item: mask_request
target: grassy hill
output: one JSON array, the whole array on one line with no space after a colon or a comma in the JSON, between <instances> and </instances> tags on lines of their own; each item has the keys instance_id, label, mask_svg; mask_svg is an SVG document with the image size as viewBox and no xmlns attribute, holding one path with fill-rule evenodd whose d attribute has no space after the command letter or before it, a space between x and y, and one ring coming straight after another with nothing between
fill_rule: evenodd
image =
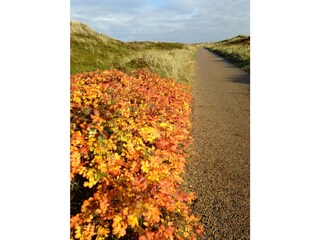
<instances>
[{"instance_id":1,"label":"grassy hill","mask_svg":"<svg viewBox=\"0 0 320 240\"><path fill-rule=\"evenodd\" d=\"M128 56L132 51L125 43L120 41L101 34L95 32L88 27L84 24L75 22L71 22L71 33L70 37L71 43L71 74L88 71L107 68L107 66L113 68L117 68L122 58Z\"/></svg>"},{"instance_id":2,"label":"grassy hill","mask_svg":"<svg viewBox=\"0 0 320 240\"><path fill-rule=\"evenodd\" d=\"M248 72L250 72L250 36L240 35L236 36L236 37L229 39L213 43L204 43L203 46L212 51L231 61L232 62L237 66Z\"/></svg>"},{"instance_id":3,"label":"grassy hill","mask_svg":"<svg viewBox=\"0 0 320 240\"><path fill-rule=\"evenodd\" d=\"M146 68L151 72L158 74L163 77L170 77L183 82L190 82L192 78L194 58L196 47L190 45L179 43L153 42L146 41L140 42L125 42L97 33L84 24L76 22L71 22L70 46L71 60L71 74L96 70L99 69L104 70L117 69L128 73L135 69L142 68Z\"/></svg>"}]
</instances>

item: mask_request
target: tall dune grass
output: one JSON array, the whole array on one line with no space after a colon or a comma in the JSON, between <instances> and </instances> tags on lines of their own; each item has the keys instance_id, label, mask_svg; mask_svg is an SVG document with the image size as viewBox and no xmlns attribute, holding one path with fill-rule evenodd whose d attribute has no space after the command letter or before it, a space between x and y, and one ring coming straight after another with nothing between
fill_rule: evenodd
<instances>
[{"instance_id":1,"label":"tall dune grass","mask_svg":"<svg viewBox=\"0 0 320 240\"><path fill-rule=\"evenodd\" d=\"M224 57L232 62L237 66L248 72L250 72L250 36L240 35L239 36L226 40L214 43L205 43L204 46L208 49Z\"/></svg>"},{"instance_id":2,"label":"tall dune grass","mask_svg":"<svg viewBox=\"0 0 320 240\"><path fill-rule=\"evenodd\" d=\"M96 70L99 69L104 70L117 69L129 73L134 70L141 68L146 68L151 72L159 75L163 77L173 78L180 82L190 83L193 77L193 66L196 47L190 45L179 43L151 42L130 42L126 43L95 32L83 23L71 22L71 74Z\"/></svg>"},{"instance_id":3,"label":"tall dune grass","mask_svg":"<svg viewBox=\"0 0 320 240\"><path fill-rule=\"evenodd\" d=\"M149 50L138 52L135 56L136 59L143 59L146 66L152 72L156 73L163 77L168 77L173 78L181 82L190 83L193 77L193 68L194 64L195 48L185 49L163 50Z\"/></svg>"}]
</instances>

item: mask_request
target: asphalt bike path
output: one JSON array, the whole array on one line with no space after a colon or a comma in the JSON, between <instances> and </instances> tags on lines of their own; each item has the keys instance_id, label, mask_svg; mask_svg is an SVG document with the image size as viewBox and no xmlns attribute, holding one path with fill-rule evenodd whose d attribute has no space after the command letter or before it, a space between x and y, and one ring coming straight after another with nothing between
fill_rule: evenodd
<instances>
[{"instance_id":1,"label":"asphalt bike path","mask_svg":"<svg viewBox=\"0 0 320 240\"><path fill-rule=\"evenodd\" d=\"M204 239L250 239L250 233L250 82L250 75L217 55L203 48L199 48L196 57L196 72L193 84L193 109L192 120L193 128L192 133L194 140L194 150L192 159L186 168L186 183L191 191L196 193L197 199L193 206L193 211L195 215L201 216L201 221L205 229Z\"/></svg>"}]
</instances>

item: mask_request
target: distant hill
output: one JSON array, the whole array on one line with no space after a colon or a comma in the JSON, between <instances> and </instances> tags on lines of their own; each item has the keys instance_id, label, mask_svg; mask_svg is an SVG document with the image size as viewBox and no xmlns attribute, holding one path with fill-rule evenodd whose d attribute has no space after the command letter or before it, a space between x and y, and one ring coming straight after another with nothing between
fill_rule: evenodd
<instances>
[{"instance_id":1,"label":"distant hill","mask_svg":"<svg viewBox=\"0 0 320 240\"><path fill-rule=\"evenodd\" d=\"M248 72L250 72L250 36L243 35L239 35L237 36L232 38L217 42L211 43L203 43L202 45L208 49L218 54L234 63L237 66Z\"/></svg>"},{"instance_id":2,"label":"distant hill","mask_svg":"<svg viewBox=\"0 0 320 240\"><path fill-rule=\"evenodd\" d=\"M240 35L236 36L232 38L216 42L214 43L219 43L223 44L222 43L226 45L232 45L239 44L250 45L250 36L243 35Z\"/></svg>"},{"instance_id":3,"label":"distant hill","mask_svg":"<svg viewBox=\"0 0 320 240\"><path fill-rule=\"evenodd\" d=\"M70 28L71 36L72 40L77 41L81 41L81 38L91 38L97 40L99 40L107 44L110 42L121 42L118 40L116 40L109 37L105 35L101 34L98 33L94 31L86 25L82 23L73 21L71 21L70 24Z\"/></svg>"}]
</instances>

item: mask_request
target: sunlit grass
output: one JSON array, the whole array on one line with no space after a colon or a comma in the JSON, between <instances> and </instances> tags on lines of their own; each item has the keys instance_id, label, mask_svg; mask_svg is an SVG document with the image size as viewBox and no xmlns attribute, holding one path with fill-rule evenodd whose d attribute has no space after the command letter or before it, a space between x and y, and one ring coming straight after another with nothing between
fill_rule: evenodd
<instances>
[{"instance_id":1,"label":"sunlit grass","mask_svg":"<svg viewBox=\"0 0 320 240\"><path fill-rule=\"evenodd\" d=\"M71 74L96 70L99 69L104 70L117 69L128 73L136 69L143 68L147 68L150 72L158 74L163 77L169 77L181 82L190 83L193 77L193 69L196 47L190 45L179 43L151 42L130 42L126 43L95 32L85 25L81 23L71 22Z\"/></svg>"},{"instance_id":2,"label":"sunlit grass","mask_svg":"<svg viewBox=\"0 0 320 240\"><path fill-rule=\"evenodd\" d=\"M250 72L250 36L240 35L236 37L231 39L230 39L214 43L205 43L204 46L210 50L224 57L232 62L237 66L248 72Z\"/></svg>"},{"instance_id":3,"label":"sunlit grass","mask_svg":"<svg viewBox=\"0 0 320 240\"><path fill-rule=\"evenodd\" d=\"M193 69L195 52L195 48L191 49L184 49L162 50L147 50L139 52L135 57L135 59L139 59L143 60L147 67L149 69L153 72L158 74L163 77L170 77L182 82L190 82L193 77Z\"/></svg>"}]
</instances>

